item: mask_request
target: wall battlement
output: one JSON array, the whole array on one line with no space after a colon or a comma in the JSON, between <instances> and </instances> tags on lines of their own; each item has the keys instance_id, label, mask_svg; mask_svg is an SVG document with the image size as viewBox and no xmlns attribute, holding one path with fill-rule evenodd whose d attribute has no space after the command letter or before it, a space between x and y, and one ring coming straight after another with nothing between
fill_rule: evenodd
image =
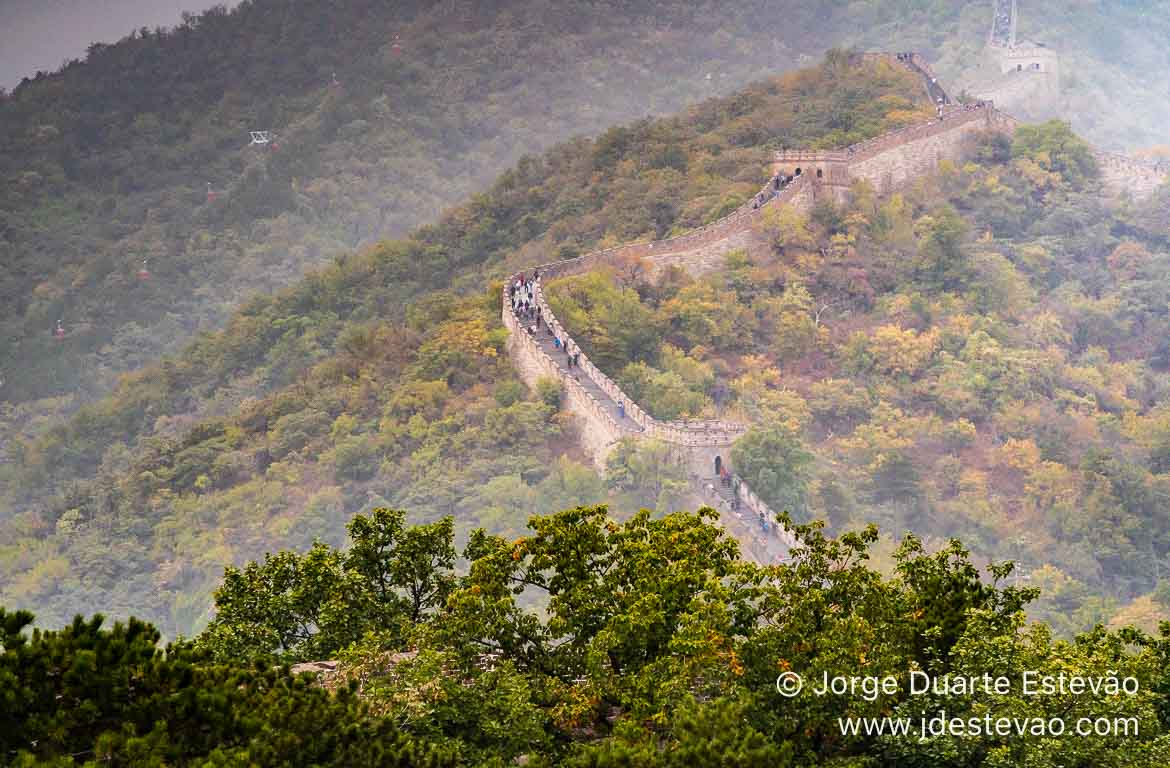
<instances>
[{"instance_id":1,"label":"wall battlement","mask_svg":"<svg viewBox=\"0 0 1170 768\"><path fill-rule=\"evenodd\" d=\"M1015 122L998 112L991 103L981 102L976 104L952 106L943 109L941 117L901 128L841 150L781 150L776 153L773 167L776 172L811 174L823 183L836 188L839 196L857 180L866 180L878 191L887 192L933 170L943 160L957 161L961 158L967 136L976 131L993 130L1011 133L1015 127Z\"/></svg>"}]
</instances>

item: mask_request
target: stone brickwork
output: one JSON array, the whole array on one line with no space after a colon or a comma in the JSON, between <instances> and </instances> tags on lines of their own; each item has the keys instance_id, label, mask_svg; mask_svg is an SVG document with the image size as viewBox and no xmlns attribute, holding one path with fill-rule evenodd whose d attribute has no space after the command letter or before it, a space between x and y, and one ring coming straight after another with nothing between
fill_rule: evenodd
<instances>
[{"instance_id":1,"label":"stone brickwork","mask_svg":"<svg viewBox=\"0 0 1170 768\"><path fill-rule=\"evenodd\" d=\"M850 178L867 180L879 192L886 193L933 172L943 160L955 162L961 159L968 138L972 133L992 129L993 106L985 104L973 106L959 106L947 109L941 119L909 127L897 132L854 146L848 167Z\"/></svg>"},{"instance_id":2,"label":"stone brickwork","mask_svg":"<svg viewBox=\"0 0 1170 768\"><path fill-rule=\"evenodd\" d=\"M929 174L944 160L956 162L962 158L970 134L990 130L1012 135L1021 122L997 109L989 101L946 108L941 118L903 128L841 150L783 150L776 153L773 165L773 171L790 174L800 171L803 177L814 177L816 184L832 188L840 199L856 180L865 179L879 192L886 193ZM1147 197L1170 179L1170 162L1149 162L1123 155L1093 150L1101 171L1101 185L1107 193L1141 199Z\"/></svg>"},{"instance_id":3,"label":"stone brickwork","mask_svg":"<svg viewBox=\"0 0 1170 768\"><path fill-rule=\"evenodd\" d=\"M843 150L812 151L802 150L783 150L775 153L774 171L791 174L800 169L802 176L812 176L817 182L834 188L839 198L857 180L866 180L879 192L888 192L930 173L944 160L957 161L962 157L966 141L970 134L986 130L1013 131L1015 122L1002 118L991 104L980 104L945 107L941 117L902 128L854 145Z\"/></svg>"},{"instance_id":4,"label":"stone brickwork","mask_svg":"<svg viewBox=\"0 0 1170 768\"><path fill-rule=\"evenodd\" d=\"M506 348L523 381L531 388L535 388L540 378L550 378L562 384L563 407L579 419L579 433L583 447L600 467L604 469L604 461L612 448L621 438L640 434L640 430L632 422L620 423L604 399L589 391L579 380L567 375L554 356L548 353L528 331L523 328L520 321L510 309L509 299L505 290L503 321L509 332Z\"/></svg>"},{"instance_id":5,"label":"stone brickwork","mask_svg":"<svg viewBox=\"0 0 1170 768\"><path fill-rule=\"evenodd\" d=\"M1135 199L1143 199L1151 195L1170 178L1170 161L1151 162L1144 161L1124 155L1097 150L1094 154L1100 169L1102 183L1105 188L1118 195L1127 195Z\"/></svg>"}]
</instances>

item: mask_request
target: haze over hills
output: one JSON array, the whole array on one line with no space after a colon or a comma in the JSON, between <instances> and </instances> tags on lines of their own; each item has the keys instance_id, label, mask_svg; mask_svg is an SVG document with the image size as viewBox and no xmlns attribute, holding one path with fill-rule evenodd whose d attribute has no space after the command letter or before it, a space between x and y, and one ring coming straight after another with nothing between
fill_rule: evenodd
<instances>
[{"instance_id":1,"label":"haze over hills","mask_svg":"<svg viewBox=\"0 0 1170 768\"><path fill-rule=\"evenodd\" d=\"M129 377L115 395L81 411L70 423L26 444L7 478L12 564L31 578L8 581L14 590L40 593L42 615L59 599L63 616L72 612L79 590L156 618L168 629L188 631L206 606L206 594L224 562L257 555L281 541L300 546L315 536L335 537L347 513L377 497L408 506L423 517L461 509L460 527L486 517L496 528L516 525L519 511L538 509L560 493L584 502L604 486L560 436L563 426L546 404L523 402L508 361L498 355L502 338L496 297L480 293L485 280L510 261L542 261L545 252L572 252L600 240L637 238L655 220L662 229L700 225L751 195L766 173L767 146L781 142L852 141L911 118L923 90L912 76L891 74L840 93L828 84L849 73L812 75L778 92L775 85L704 105L688 118L609 132L597 142L575 140L543 158L524 161L481 195L405 241L379 244L272 298L257 297L229 323L227 331L192 346L180 358ZM58 568L74 555L32 563L25 535L44 537L96 559L87 570L107 574L60 589ZM344 442L336 471L314 460L326 432ZM626 504L656 503L664 488L646 491L641 478L631 486ZM216 520L210 528L178 522L191 514ZM267 448L269 425L291 441ZM183 545L157 526L185 528ZM663 502L679 498L678 478L673 478ZM544 477L565 450L572 462ZM847 122L839 122L844 102L855 106ZM374 423L387 430L380 438L366 432ZM891 93L864 106L866 93ZM239 417L250 425L241 432L229 425ZM171 562L166 578L156 569L163 559ZM794 97L805 104L795 121ZM54 526L67 514L58 540Z\"/></svg>"},{"instance_id":2,"label":"haze over hills","mask_svg":"<svg viewBox=\"0 0 1170 768\"><path fill-rule=\"evenodd\" d=\"M30 85L0 107L0 170L7 181L0 204L6 269L0 279L0 358L5 402L26 405L5 421L26 434L110 388L117 375L176 349L201 330L216 328L252 291L276 289L352 247L408 231L487 182L524 153L633 117L667 111L795 65L833 45L924 50L951 83L981 70L990 5L972 4L693 4L682 7L626 3L567 8L551 3L372 5L368 3L299 4L297 13L275 0L256 0L227 15L215 11L172 32L97 48L89 61ZM1157 42L1165 37L1157 2L1106 8L1021 4L1021 28L1059 44L1067 77L1062 111L1097 145L1139 147L1158 142L1168 100L1155 86L1169 73ZM247 144L255 128L283 134L285 153L266 154ZM59 345L49 338L60 319L68 338ZM145 260L154 279L145 285L135 277ZM1082 29L1112 30L1088 39Z\"/></svg>"},{"instance_id":3,"label":"haze over hills","mask_svg":"<svg viewBox=\"0 0 1170 768\"><path fill-rule=\"evenodd\" d=\"M6 599L63 619L83 603L149 616L171 633L200 626L220 567L280 546L303 546L315 536L335 542L347 515L383 502L406 508L423 521L450 512L460 533L477 524L512 532L527 513L607 497L618 510L644 505L670 510L688 499L688 478L651 444L617 454L602 476L591 469L555 389L526 399L502 348L497 294L482 285L510 265L534 264L600 246L687 231L739 206L764 181L770 150L785 146L840 147L931 115L918 75L883 63L859 66L837 52L821 67L694 108L681 117L612 129L593 141L575 141L517 165L484 194L403 240L368 248L276 297L254 299L219 333L124 381L117 392L21 447L6 471ZM557 300L576 337L640 403L662 418L709 415L725 407L754 427L737 456L771 505L844 526L872 520L931 536L964 535L984 558L1011 556L1048 583L1069 632L1113 617L1140 597L1149 622L1168 522L1156 505L1163 486L1160 403L1164 374L1164 192L1128 211L1103 208L1091 153L1063 127L1053 124L1018 144L971 147L973 162L887 200L860 189L848 205L776 222L775 254L758 263L732 256L714 280L609 285L600 273ZM1106 550L1090 532L1124 519Z\"/></svg>"},{"instance_id":4,"label":"haze over hills","mask_svg":"<svg viewBox=\"0 0 1170 768\"><path fill-rule=\"evenodd\" d=\"M18 403L77 391L88 397L107 389L114 376L179 345L200 329L217 327L235 305L256 290L274 290L349 248L410 230L485 183L524 153L631 116L666 110L742 83L760 71L756 53L729 47L731 23L712 7L680 6L667 23L647 6L597 5L587 15L552 4L455 5L307 4L292 14L285 3L247 2L232 14L208 13L166 36L149 35L95 51L88 62L25 88L3 104L4 243L7 267L1 281L5 399ZM274 130L281 150L265 153L248 143L252 129ZM68 327L65 344L46 343L58 318ZM154 279L146 286L134 278L146 258ZM47 402L47 412L72 405ZM580 100L583 82L594 96Z\"/></svg>"},{"instance_id":5,"label":"haze over hills","mask_svg":"<svg viewBox=\"0 0 1170 768\"><path fill-rule=\"evenodd\" d=\"M169 473L123 496L123 473L190 443L207 462L264 462L213 427L190 429L210 418L229 424L258 401L283 391L334 354L354 323L417 324L404 309L438 287L463 293L489 273L463 268L512 256L538 264L532 218L504 226L489 196L451 214L437 230L459 257L424 248L420 263L372 305L356 301L273 320L258 299L232 321L226 338L209 337L161 368L149 364L198 332L216 328L251 292L293 282L304 269L427 219L521 153L625 115L666 109L763 73L761 63L789 65L823 42L797 31L834 30L848 39L854 22L866 22L865 45L904 25L888 11L837 6L789 10L784 31L799 43L747 29L757 6L681 8L666 20L637 6L594 7L587 21L555 5L385 7L353 0L345 7L306 6L294 15L269 2L246 2L236 12L212 11L161 37L153 33L95 49L89 61L33 83L5 102L4 173L18 182L5 187L4 378L3 520L17 542L49 536L61 558L35 563L15 544L8 594L53 594L65 618L83 598L59 582L72 558L74 524L104 514L129 514L154 493L205 496L212 507L224 502L216 494L253 476L243 465L197 472L176 482ZM663 165L635 171L618 193L617 223L576 238L581 201L554 210L553 247L572 253L599 239L611 243L703 223L741 201L752 185L722 189L710 179L739 184L762 173L764 147L785 144L842 146L878 125L858 117L864 106L856 91L834 84L832 94L798 87L784 107L754 123L738 117L720 159L680 198L670 168L696 170L666 147ZM222 563L254 555L271 545L338 533L340 517L365 502L343 470L333 478L293 476L272 487L300 487L304 502L325 517L289 538L291 529L260 534L247 545L198 543L203 563L172 584L152 616L170 631L190 630ZM918 34L949 52L947 34L975 35L974 18L932 7L908 10ZM110 397L63 424L60 417L107 390L119 372L148 365ZM335 406L317 410L294 443L303 451L324 424L346 413ZM141 604L146 583L113 580L123 611ZM432 508L434 487L390 491L376 495ZM789 120L810 110L830 109L819 135ZM354 477L365 479L384 451L358 439L365 454ZM244 146L248 128L277 127L272 145ZM143 578L167 555L147 549L132 570ZM627 352L612 362L662 364L661 352ZM665 385L662 368L640 374L640 393ZM506 473L498 468L474 471L455 486ZM547 455L583 458L560 444L543 448ZM314 282L293 290L314 307ZM1123 601L1142 590L1128 585L1114 591ZM587 105L579 99L582 81L596 93ZM580 177L581 194L592 194L596 179ZM690 391L681 403L702 403L703 391ZM135 528L130 540L151 541L155 535ZM61 316L64 339L49 333ZM442 462L461 459L438 448ZM525 491L536 504L547 492ZM575 142L557 152L581 151Z\"/></svg>"},{"instance_id":6,"label":"haze over hills","mask_svg":"<svg viewBox=\"0 0 1170 768\"><path fill-rule=\"evenodd\" d=\"M764 77L751 45L792 54L760 23L763 6L680 8L668 21L638 4L592 5L583 15L536 3L387 5L349 0L286 6L258 1L111 47L0 104L4 257L0 503L0 760L19 764L484 766L689 768L696 765L1165 768L1170 745L1170 170L1103 155L1060 120L1027 125L983 102L941 103L926 58L833 49L801 70ZM785 31L815 47L847 20L873 34L899 26L886 4L792 6ZM944 3L898 5L924 38L966 34L967 11ZM1039 115L1067 98L1049 81L976 70L970 88L1047 89ZM815 695L803 681L880 679L881 689ZM560 141L611 116L670 108L727 88L663 117L633 119ZM1060 677L1060 690L1034 697L1020 685L1029 673ZM70 309L56 333L22 334ZM926 674L937 684L911 696L908 678ZM1040 76L1053 58L1022 47ZM930 713L961 725L927 734ZM583 107L582 84L611 85ZM200 189L192 173L236 180ZM706 79L716 59L740 75ZM904 730L872 731L858 715ZM238 135L268 124L244 149Z\"/></svg>"}]
</instances>

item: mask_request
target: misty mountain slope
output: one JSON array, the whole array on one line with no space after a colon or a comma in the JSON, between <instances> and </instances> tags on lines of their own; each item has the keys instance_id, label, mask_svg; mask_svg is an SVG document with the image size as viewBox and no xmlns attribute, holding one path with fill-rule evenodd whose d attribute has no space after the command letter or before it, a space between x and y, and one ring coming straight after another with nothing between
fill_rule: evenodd
<instances>
[{"instance_id":1,"label":"misty mountain slope","mask_svg":"<svg viewBox=\"0 0 1170 768\"><path fill-rule=\"evenodd\" d=\"M506 532L531 513L606 493L603 482L580 462L568 421L556 413L554 393L527 400L503 353L497 289L484 287L508 271L607 243L667 235L717 219L756 191L766 177L771 151L776 147L850 143L924 117L922 82L906 70L885 65L853 69L838 55L829 66L773 80L724 99L709 100L678 117L615 127L594 140L576 140L518 164L485 192L402 241L388 241L361 251L271 297L256 298L236 313L221 333L206 336L175 357L127 377L112 395L82 409L66 424L18 446L16 462L0 469L5 494L0 515L0 583L6 604L34 605L46 621L68 616L85 604L151 616L169 633L189 630L198 623L223 566L284 546L304 547L314 536L335 539L349 514L382 498L425 520L454 512L460 531L479 523ZM610 490L629 507L677 502L686 480L663 463L663 456L634 454Z\"/></svg>"},{"instance_id":2,"label":"misty mountain slope","mask_svg":"<svg viewBox=\"0 0 1170 768\"><path fill-rule=\"evenodd\" d=\"M793 54L774 59L773 45L742 50L728 45L750 8L725 16L703 5L601 4L582 8L535 2L484 4L289 3L262 0L243 4L230 14L210 12L165 35L147 34L110 46L95 46L88 61L24 86L0 105L0 234L6 268L0 275L0 348L6 401L17 402L81 390L91 396L107 388L114 375L174 348L198 330L217 327L251 292L274 290L349 247L405 233L486 182L522 155L627 118L673 109L793 62ZM249 130L274 130L280 149L248 148ZM68 336L56 344L50 332L61 318ZM150 281L135 278L147 258Z\"/></svg>"},{"instance_id":3,"label":"misty mountain slope","mask_svg":"<svg viewBox=\"0 0 1170 768\"><path fill-rule=\"evenodd\" d=\"M769 258L728 257L725 268L695 281L678 275L656 286L604 271L552 281L544 287L551 306L577 343L631 398L660 419L731 417L754 426L730 451L736 470L769 506L845 530L876 522L895 538L908 531L941 545L947 537L960 537L981 559L1015 561L1023 576L1044 589L1033 613L1069 635L1103 623L1136 623L1151 631L1170 614L1166 575L1170 552L1170 260L1169 185L1139 207L1105 205L1090 148L1060 123L1020 127L1014 140L990 134L970 149L970 159L889 197L858 184L843 206L820 201L807 218L790 210L768 211L764 227L775 245Z\"/></svg>"},{"instance_id":4,"label":"misty mountain slope","mask_svg":"<svg viewBox=\"0 0 1170 768\"><path fill-rule=\"evenodd\" d=\"M138 368L202 331L217 328L251 292L276 290L349 248L407 232L488 181L524 154L632 117L670 110L788 67L833 45L925 52L950 79L977 65L990 11L981 4L927 3L604 3L585 6L523 0L494 3L286 2L254 0L229 13L209 12L164 35L149 33L92 50L89 60L25 85L0 105L0 398L10 404L0 436L30 435L111 387L119 373ZM1167 103L1161 4L1136 2L1118 8L1021 4L1022 23L1029 34L1050 26L1069 58L1072 76L1095 84L1085 99L1069 101L1070 118L1098 145L1147 144L1157 141ZM249 130L275 130L280 150L247 147ZM63 320L65 340L51 338L56 320ZM136 277L145 258L150 280Z\"/></svg>"}]
</instances>

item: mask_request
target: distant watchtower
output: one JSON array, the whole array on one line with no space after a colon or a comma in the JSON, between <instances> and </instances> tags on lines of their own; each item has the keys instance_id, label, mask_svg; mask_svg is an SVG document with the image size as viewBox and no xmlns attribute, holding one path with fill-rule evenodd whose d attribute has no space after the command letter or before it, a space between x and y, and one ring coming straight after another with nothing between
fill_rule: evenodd
<instances>
[{"instance_id":1,"label":"distant watchtower","mask_svg":"<svg viewBox=\"0 0 1170 768\"><path fill-rule=\"evenodd\" d=\"M1050 116L1059 105L1060 60L1056 51L1039 42L1019 39L1017 32L1019 13L1018 0L992 0L993 16L988 38L988 53L999 71L998 77L991 76L970 89L977 98L992 100L1020 115L1032 119Z\"/></svg>"}]
</instances>

